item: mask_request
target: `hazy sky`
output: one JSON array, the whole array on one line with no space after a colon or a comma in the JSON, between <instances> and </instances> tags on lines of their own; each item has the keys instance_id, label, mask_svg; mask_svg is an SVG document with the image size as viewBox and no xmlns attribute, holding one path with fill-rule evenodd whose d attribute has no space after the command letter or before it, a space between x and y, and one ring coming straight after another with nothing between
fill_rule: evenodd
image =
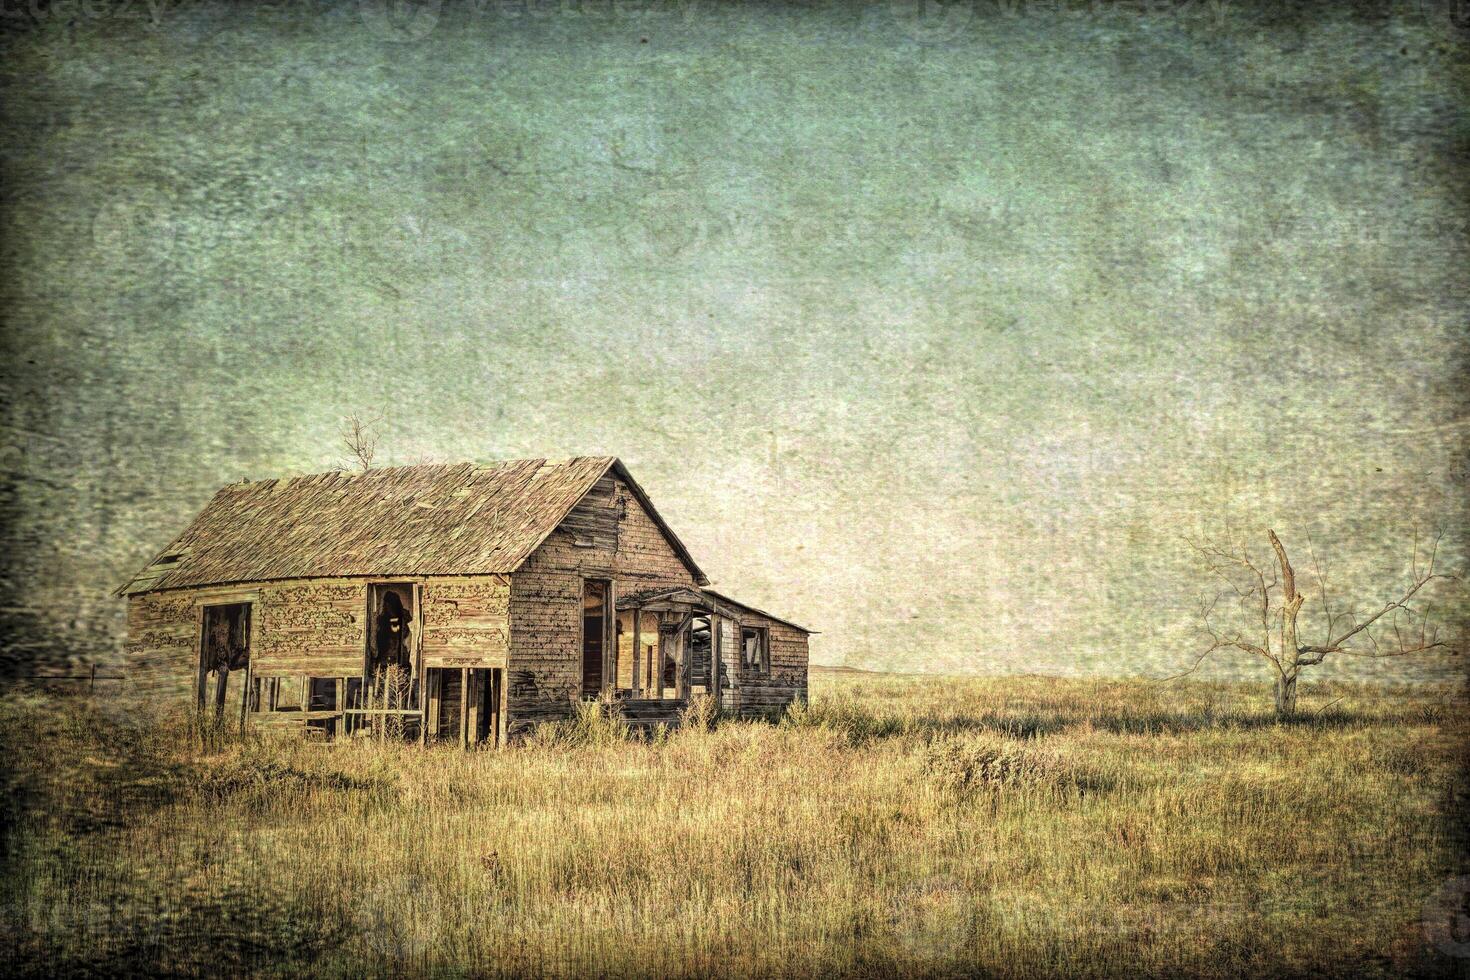
<instances>
[{"instance_id":1,"label":"hazy sky","mask_svg":"<svg viewBox=\"0 0 1470 980\"><path fill-rule=\"evenodd\" d=\"M1268 525L1299 549L1308 535L1342 577L1397 584L1414 524L1445 527L1451 560L1464 553L1466 270L1464 39L1445 4L1414 0L1370 16L1331 3L1268 14L1240 2L745 6L701 3L366 3L79 5L68 15L7 16L4 60L4 407L11 656L118 648L122 605L105 593L179 530L220 483L330 468L344 412L382 413L385 454L400 462L607 453L622 456L720 589L818 629L817 660L902 669L1161 670L1189 658L1195 600L1206 584L1178 538L1233 521L1263 547Z\"/></svg>"}]
</instances>

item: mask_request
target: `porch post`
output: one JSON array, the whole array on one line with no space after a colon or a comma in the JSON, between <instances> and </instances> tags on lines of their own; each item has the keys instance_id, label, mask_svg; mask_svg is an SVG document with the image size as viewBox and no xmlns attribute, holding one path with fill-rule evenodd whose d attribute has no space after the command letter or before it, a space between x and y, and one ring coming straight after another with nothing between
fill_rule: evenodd
<instances>
[{"instance_id":1,"label":"porch post","mask_svg":"<svg viewBox=\"0 0 1470 980\"><path fill-rule=\"evenodd\" d=\"M206 707L206 684L209 667L207 660L208 648L208 638L206 634L207 619L205 607L201 605L195 609L195 634L197 638L198 666L196 681L196 694L197 712L202 717Z\"/></svg>"},{"instance_id":2,"label":"porch post","mask_svg":"<svg viewBox=\"0 0 1470 980\"><path fill-rule=\"evenodd\" d=\"M610 579L607 587L606 606L609 614L604 619L604 648L606 652L603 659L604 675L603 692L606 697L614 697L617 685L619 654L618 616L616 606L616 582Z\"/></svg>"},{"instance_id":3,"label":"porch post","mask_svg":"<svg viewBox=\"0 0 1470 980\"><path fill-rule=\"evenodd\" d=\"M709 615L710 638L709 661L709 691L713 696L717 708L719 704L720 692L720 643L721 621L719 615L712 609Z\"/></svg>"},{"instance_id":4,"label":"porch post","mask_svg":"<svg viewBox=\"0 0 1470 980\"><path fill-rule=\"evenodd\" d=\"M633 617L632 632L632 697L637 698L642 698L641 663L642 659L641 642L641 624L642 612L641 607L634 607L631 612Z\"/></svg>"},{"instance_id":5,"label":"porch post","mask_svg":"<svg viewBox=\"0 0 1470 980\"><path fill-rule=\"evenodd\" d=\"M470 672L469 668L462 668L461 672L459 733L461 748L467 750L469 746L468 719L469 678Z\"/></svg>"},{"instance_id":6,"label":"porch post","mask_svg":"<svg viewBox=\"0 0 1470 980\"><path fill-rule=\"evenodd\" d=\"M692 634L693 618L691 614L677 635L675 685L675 700L686 698L687 690L685 674L687 663L689 644L686 639Z\"/></svg>"},{"instance_id":7,"label":"porch post","mask_svg":"<svg viewBox=\"0 0 1470 980\"><path fill-rule=\"evenodd\" d=\"M409 700L418 702L413 706L419 710L420 724L423 719L423 582L414 582L413 587L413 616L409 618L409 643L412 647L409 652ZM417 692L417 698L412 694Z\"/></svg>"},{"instance_id":8,"label":"porch post","mask_svg":"<svg viewBox=\"0 0 1470 980\"><path fill-rule=\"evenodd\" d=\"M664 666L667 660L668 633L664 629L664 616L660 613L659 620L659 631L657 647L657 662L654 666L654 672L650 679L656 691L656 699L663 700L664 692Z\"/></svg>"}]
</instances>

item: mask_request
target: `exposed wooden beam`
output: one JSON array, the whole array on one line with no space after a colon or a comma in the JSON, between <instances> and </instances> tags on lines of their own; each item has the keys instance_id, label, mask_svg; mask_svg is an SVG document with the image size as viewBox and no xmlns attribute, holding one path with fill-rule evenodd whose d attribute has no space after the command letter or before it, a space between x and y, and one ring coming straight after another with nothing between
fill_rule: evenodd
<instances>
[{"instance_id":1,"label":"exposed wooden beam","mask_svg":"<svg viewBox=\"0 0 1470 980\"><path fill-rule=\"evenodd\" d=\"M411 619L411 636L412 652L410 686L417 685L417 706L422 720L426 706L426 694L424 678L422 647L423 619L422 611L423 607L424 588L422 582L413 582L412 587L412 597L413 609ZM426 727L421 720L420 727L420 745L426 744Z\"/></svg>"},{"instance_id":2,"label":"exposed wooden beam","mask_svg":"<svg viewBox=\"0 0 1470 980\"><path fill-rule=\"evenodd\" d=\"M478 743L478 736L483 700L481 687L482 683L482 678L480 670L473 668L466 668L469 680L469 688L467 720L467 745L472 747Z\"/></svg>"},{"instance_id":3,"label":"exposed wooden beam","mask_svg":"<svg viewBox=\"0 0 1470 980\"><path fill-rule=\"evenodd\" d=\"M469 745L469 740L467 724L468 718L469 676L470 672L468 668L461 668L461 686L459 702L460 711L459 726L460 743L462 749L467 749Z\"/></svg>"}]
</instances>

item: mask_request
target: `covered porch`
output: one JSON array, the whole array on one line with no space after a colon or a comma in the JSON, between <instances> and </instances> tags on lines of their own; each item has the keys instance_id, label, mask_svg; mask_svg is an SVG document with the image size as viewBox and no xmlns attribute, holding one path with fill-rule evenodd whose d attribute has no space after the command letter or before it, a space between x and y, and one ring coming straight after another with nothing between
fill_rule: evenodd
<instances>
[{"instance_id":1,"label":"covered porch","mask_svg":"<svg viewBox=\"0 0 1470 980\"><path fill-rule=\"evenodd\" d=\"M737 623L736 610L701 590L687 587L641 590L616 597L614 658L609 658L604 677L604 694L620 702L623 715L633 722L641 715L665 715L683 708L691 695L708 693L719 701L730 687L730 667L727 663L730 630Z\"/></svg>"}]
</instances>

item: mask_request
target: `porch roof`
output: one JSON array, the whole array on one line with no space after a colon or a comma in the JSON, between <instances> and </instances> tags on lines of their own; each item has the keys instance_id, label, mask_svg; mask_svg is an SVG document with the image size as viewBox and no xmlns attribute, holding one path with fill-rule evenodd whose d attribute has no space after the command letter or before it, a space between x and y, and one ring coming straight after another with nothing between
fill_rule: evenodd
<instances>
[{"instance_id":1,"label":"porch roof","mask_svg":"<svg viewBox=\"0 0 1470 980\"><path fill-rule=\"evenodd\" d=\"M647 589L618 596L616 603L618 609L642 608L665 604L703 610L738 619L740 610L744 610L810 635L818 632L706 588L676 587Z\"/></svg>"}]
</instances>

